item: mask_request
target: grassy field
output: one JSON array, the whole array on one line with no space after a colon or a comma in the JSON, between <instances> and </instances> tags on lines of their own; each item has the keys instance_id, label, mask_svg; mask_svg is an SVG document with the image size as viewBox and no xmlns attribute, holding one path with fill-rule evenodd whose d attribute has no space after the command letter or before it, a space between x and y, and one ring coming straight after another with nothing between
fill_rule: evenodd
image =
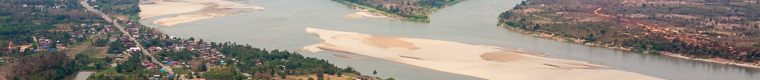
<instances>
[{"instance_id":1,"label":"grassy field","mask_svg":"<svg viewBox=\"0 0 760 80\"><path fill-rule=\"evenodd\" d=\"M87 40L83 42L71 47L67 48L68 49L65 53L71 58L73 59L77 54L82 54L87 55L91 57L98 58L105 58L107 53L107 47L97 47L93 45L92 46L93 42L91 40Z\"/></svg>"}]
</instances>

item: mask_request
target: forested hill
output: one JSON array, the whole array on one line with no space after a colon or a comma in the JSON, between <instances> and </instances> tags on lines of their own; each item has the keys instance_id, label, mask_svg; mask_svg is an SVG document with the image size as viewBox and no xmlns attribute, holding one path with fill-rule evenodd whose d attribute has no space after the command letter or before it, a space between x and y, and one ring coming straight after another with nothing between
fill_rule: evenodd
<instances>
[{"instance_id":1,"label":"forested hill","mask_svg":"<svg viewBox=\"0 0 760 80\"><path fill-rule=\"evenodd\" d=\"M760 60L760 1L754 0L527 0L518 5L512 10L504 12L500 17L501 24L507 26L513 30L529 33L548 38L571 40L575 42L605 47L613 47L647 53L679 53L691 57L706 58L720 61L737 62L755 62Z\"/></svg>"},{"instance_id":2,"label":"forested hill","mask_svg":"<svg viewBox=\"0 0 760 80\"><path fill-rule=\"evenodd\" d=\"M371 8L371 10L375 10L385 12L387 16L398 17L402 17L412 21L423 22L429 22L428 15L439 9L456 4L464 0L332 0L334 1L346 4L352 6L363 8Z\"/></svg>"}]
</instances>

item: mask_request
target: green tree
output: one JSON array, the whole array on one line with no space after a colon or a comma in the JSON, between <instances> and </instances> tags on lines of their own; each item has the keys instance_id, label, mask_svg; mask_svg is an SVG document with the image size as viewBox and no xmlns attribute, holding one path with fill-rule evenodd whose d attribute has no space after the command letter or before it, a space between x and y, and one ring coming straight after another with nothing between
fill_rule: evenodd
<instances>
[{"instance_id":1,"label":"green tree","mask_svg":"<svg viewBox=\"0 0 760 80\"><path fill-rule=\"evenodd\" d=\"M372 74L375 75L379 73L375 70L373 70Z\"/></svg>"},{"instance_id":2,"label":"green tree","mask_svg":"<svg viewBox=\"0 0 760 80\"><path fill-rule=\"evenodd\" d=\"M103 47L107 46L109 41L107 40L109 39L103 38L98 38L100 39L96 39L94 43L92 44L98 47Z\"/></svg>"},{"instance_id":3,"label":"green tree","mask_svg":"<svg viewBox=\"0 0 760 80\"><path fill-rule=\"evenodd\" d=\"M120 41L116 41L112 42L109 46L109 50L108 51L109 53L113 53L116 54L121 53L126 50L126 48L122 42Z\"/></svg>"},{"instance_id":4,"label":"green tree","mask_svg":"<svg viewBox=\"0 0 760 80\"><path fill-rule=\"evenodd\" d=\"M91 60L92 59L88 56L83 54L78 54L76 55L75 56L75 60L78 64L86 66L86 65L90 64Z\"/></svg>"},{"instance_id":5,"label":"green tree","mask_svg":"<svg viewBox=\"0 0 760 80\"><path fill-rule=\"evenodd\" d=\"M104 61L107 63L111 63L113 60L113 58L111 57L108 57L104 58Z\"/></svg>"},{"instance_id":6,"label":"green tree","mask_svg":"<svg viewBox=\"0 0 760 80\"><path fill-rule=\"evenodd\" d=\"M117 72L121 73L128 72L132 72L137 70L142 69L145 67L141 65L140 62L143 59L141 54L133 54L128 60L121 64L120 64L116 67L117 71Z\"/></svg>"},{"instance_id":7,"label":"green tree","mask_svg":"<svg viewBox=\"0 0 760 80\"><path fill-rule=\"evenodd\" d=\"M107 64L105 63L107 62L99 62L95 64L95 68L98 70L105 69Z\"/></svg>"},{"instance_id":8,"label":"green tree","mask_svg":"<svg viewBox=\"0 0 760 80\"><path fill-rule=\"evenodd\" d=\"M207 79L214 80L240 80L245 79L245 76L244 76L240 73L230 68L220 68L218 69L213 69L207 72L202 74L203 77Z\"/></svg>"},{"instance_id":9,"label":"green tree","mask_svg":"<svg viewBox=\"0 0 760 80\"><path fill-rule=\"evenodd\" d=\"M324 76L325 76L323 72L318 72L316 76L317 76L317 80L324 80Z\"/></svg>"},{"instance_id":10,"label":"green tree","mask_svg":"<svg viewBox=\"0 0 760 80\"><path fill-rule=\"evenodd\" d=\"M201 63L198 68L199 69L195 71L203 72L208 70L206 69L208 69L206 64L208 63L203 62L205 63Z\"/></svg>"}]
</instances>

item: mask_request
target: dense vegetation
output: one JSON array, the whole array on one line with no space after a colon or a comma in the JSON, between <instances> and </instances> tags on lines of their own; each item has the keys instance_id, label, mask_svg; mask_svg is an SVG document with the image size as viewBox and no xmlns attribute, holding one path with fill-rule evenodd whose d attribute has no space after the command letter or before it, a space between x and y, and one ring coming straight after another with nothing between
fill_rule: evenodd
<instances>
[{"instance_id":1,"label":"dense vegetation","mask_svg":"<svg viewBox=\"0 0 760 80\"><path fill-rule=\"evenodd\" d=\"M428 15L439 9L456 4L464 0L332 0L334 1L342 3L356 7L365 8L371 8L371 10L376 10L387 13L386 15L394 17L402 17L408 20L416 21L421 22L429 22Z\"/></svg>"},{"instance_id":2,"label":"dense vegetation","mask_svg":"<svg viewBox=\"0 0 760 80\"><path fill-rule=\"evenodd\" d=\"M46 80L63 79L67 75L71 74L78 71L78 65L72 60L67 58L68 56L64 54L60 53L45 52L41 52L36 54L32 56L21 57L18 61L20 64L13 65L12 75L7 76L13 76L12 80L13 79L34 80Z\"/></svg>"},{"instance_id":3,"label":"dense vegetation","mask_svg":"<svg viewBox=\"0 0 760 80\"><path fill-rule=\"evenodd\" d=\"M239 61L235 65L242 72L248 72L252 73L256 79L270 79L276 76L284 77L287 75L298 75L321 74L337 75L339 76L345 74L355 74L353 75L360 74L351 68L339 68L325 60L318 59L314 58L304 57L299 54L286 51L273 50L269 51L256 48L246 45L240 45L229 43L225 43L221 44L214 44L221 47L220 51L226 55L233 57Z\"/></svg>"},{"instance_id":4,"label":"dense vegetation","mask_svg":"<svg viewBox=\"0 0 760 80\"><path fill-rule=\"evenodd\" d=\"M77 0L2 0L0 3L0 47L0 55L2 63L0 66L0 79L42 80L51 80L62 79L67 76L84 69L90 69L87 65L93 62L102 63L98 61L92 61L92 58L79 55L74 58L70 58L65 51L60 50L58 46L75 45L87 40L87 36L93 31L103 30L100 28L95 28L89 25L104 21L95 15L84 10Z\"/></svg>"},{"instance_id":5,"label":"dense vegetation","mask_svg":"<svg viewBox=\"0 0 760 80\"><path fill-rule=\"evenodd\" d=\"M102 11L106 13L107 14L117 16L123 16L127 18L135 20L139 20L139 11L140 13L139 2L141 0L96 0L96 2L94 4L98 6L97 9Z\"/></svg>"},{"instance_id":6,"label":"dense vegetation","mask_svg":"<svg viewBox=\"0 0 760 80\"><path fill-rule=\"evenodd\" d=\"M16 45L29 45L34 42L32 36L45 37L58 40L64 40L64 45L72 41L68 41L71 37L70 35L66 35L68 31L86 29L82 27L74 27L82 23L89 23L98 22L99 20L95 15L83 10L76 0L2 0L0 3L0 46L6 47ZM0 53L4 53L4 55L8 53L18 52L18 49L0 48Z\"/></svg>"},{"instance_id":7,"label":"dense vegetation","mask_svg":"<svg viewBox=\"0 0 760 80\"><path fill-rule=\"evenodd\" d=\"M653 0L640 1L618 0L526 0L512 9L500 15L500 24L506 26L511 29L528 33L533 33L543 37L560 38L568 39L575 42L605 47L619 47L630 50L651 53L680 53L687 56L705 58L719 58L742 62L754 62L760 59L760 47L755 45L760 45L760 2L753 0Z\"/></svg>"}]
</instances>

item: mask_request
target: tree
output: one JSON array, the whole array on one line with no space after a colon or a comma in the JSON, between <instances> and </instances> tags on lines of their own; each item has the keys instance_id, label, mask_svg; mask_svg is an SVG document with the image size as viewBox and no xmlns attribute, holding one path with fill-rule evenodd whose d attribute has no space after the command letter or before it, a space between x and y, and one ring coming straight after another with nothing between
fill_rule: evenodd
<instances>
[{"instance_id":1,"label":"tree","mask_svg":"<svg viewBox=\"0 0 760 80\"><path fill-rule=\"evenodd\" d=\"M324 77L324 73L322 72L318 72L316 76L317 76L317 80L325 80Z\"/></svg>"},{"instance_id":2,"label":"tree","mask_svg":"<svg viewBox=\"0 0 760 80\"><path fill-rule=\"evenodd\" d=\"M107 63L111 63L113 60L113 58L109 57L107 57L103 60Z\"/></svg>"},{"instance_id":3,"label":"tree","mask_svg":"<svg viewBox=\"0 0 760 80\"><path fill-rule=\"evenodd\" d=\"M129 58L130 59L125 62L121 64L116 67L117 71L117 72L121 73L126 72L131 72L141 69L145 68L141 65L140 64L140 60L143 60L142 55L138 54L133 54L133 56Z\"/></svg>"},{"instance_id":4,"label":"tree","mask_svg":"<svg viewBox=\"0 0 760 80\"><path fill-rule=\"evenodd\" d=\"M95 68L99 70L104 69L105 69L107 64L105 63L107 62L99 62L95 64Z\"/></svg>"},{"instance_id":5,"label":"tree","mask_svg":"<svg viewBox=\"0 0 760 80\"><path fill-rule=\"evenodd\" d=\"M201 63L199 66L197 71L204 72L202 71L207 71L207 65L205 64L208 64L204 62L205 63Z\"/></svg>"},{"instance_id":6,"label":"tree","mask_svg":"<svg viewBox=\"0 0 760 80\"><path fill-rule=\"evenodd\" d=\"M245 76L241 75L240 73L235 71L234 69L226 68L221 68L217 69L213 69L207 72L202 74L204 78L212 80L240 80L245 79Z\"/></svg>"},{"instance_id":7,"label":"tree","mask_svg":"<svg viewBox=\"0 0 760 80\"><path fill-rule=\"evenodd\" d=\"M373 70L372 74L375 75L379 73L375 70Z\"/></svg>"},{"instance_id":8,"label":"tree","mask_svg":"<svg viewBox=\"0 0 760 80\"><path fill-rule=\"evenodd\" d=\"M91 61L91 58L89 56L82 54L77 54L75 57L76 62L80 65L84 65L84 66L88 65Z\"/></svg>"},{"instance_id":9,"label":"tree","mask_svg":"<svg viewBox=\"0 0 760 80\"><path fill-rule=\"evenodd\" d=\"M110 44L108 52L111 53L112 53L116 54L121 53L126 50L126 48L122 42L120 41L115 41Z\"/></svg>"},{"instance_id":10,"label":"tree","mask_svg":"<svg viewBox=\"0 0 760 80\"><path fill-rule=\"evenodd\" d=\"M109 42L108 39L102 38L98 38L100 39L96 39L94 43L92 44L98 47L105 47L108 43Z\"/></svg>"},{"instance_id":11,"label":"tree","mask_svg":"<svg viewBox=\"0 0 760 80\"><path fill-rule=\"evenodd\" d=\"M595 35L594 34L590 34L586 36L585 39L586 41L583 43L593 42L597 40Z\"/></svg>"}]
</instances>

